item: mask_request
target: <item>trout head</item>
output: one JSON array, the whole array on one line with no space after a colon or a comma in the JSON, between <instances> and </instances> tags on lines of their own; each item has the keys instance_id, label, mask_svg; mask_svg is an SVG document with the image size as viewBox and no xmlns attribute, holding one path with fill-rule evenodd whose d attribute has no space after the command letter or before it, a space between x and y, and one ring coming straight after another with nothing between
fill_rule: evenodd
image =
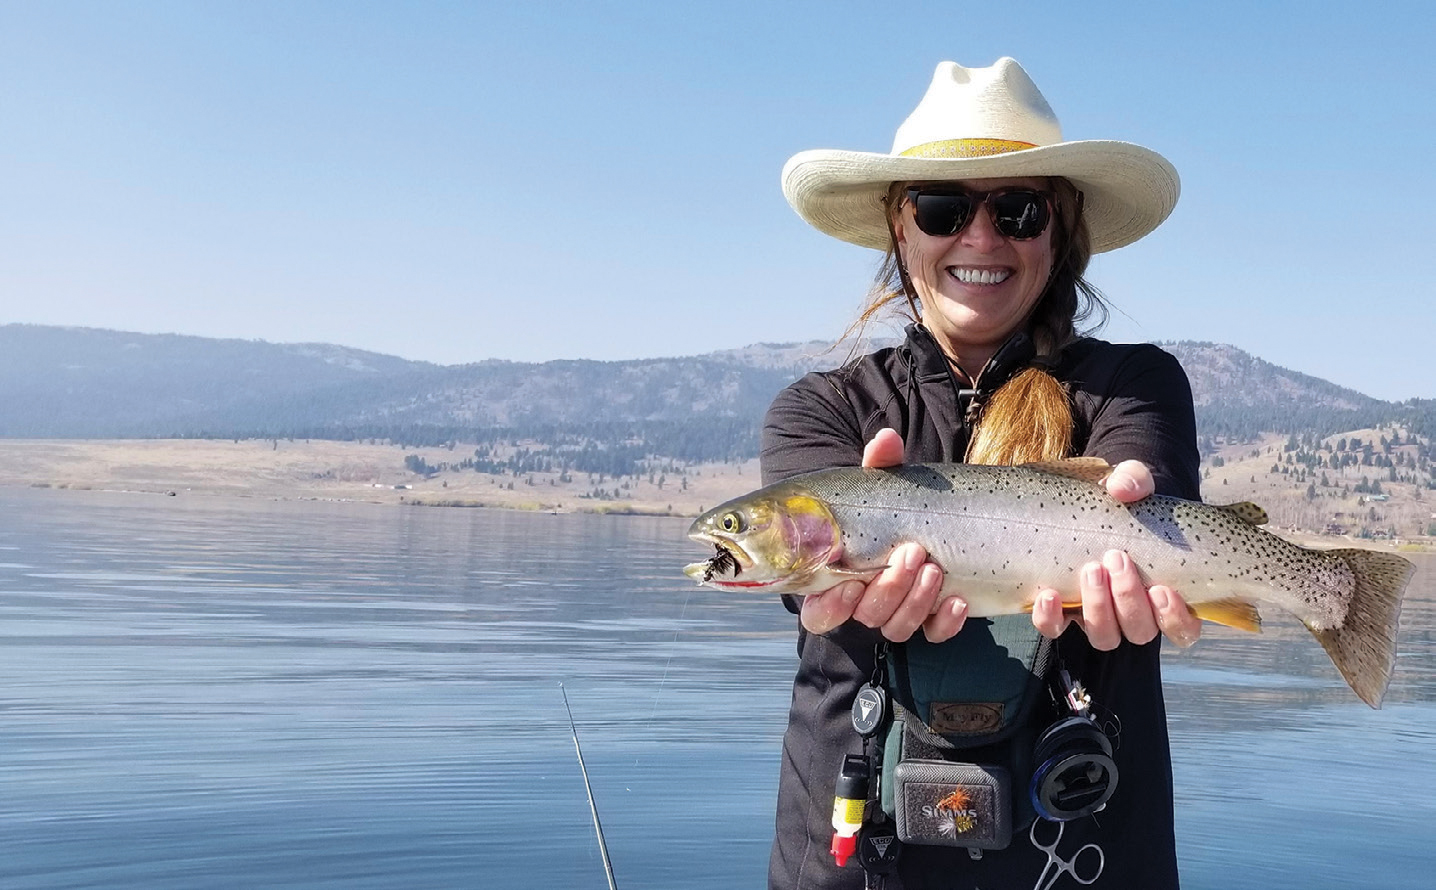
<instances>
[{"instance_id":1,"label":"trout head","mask_svg":"<svg viewBox=\"0 0 1436 890\"><path fill-rule=\"evenodd\" d=\"M800 488L780 484L722 504L697 518L687 534L693 540L714 545L716 554L706 561L685 566L685 574L702 584L720 589L783 592L815 592L828 586L807 587L823 569L840 558L842 550L841 531L825 503Z\"/></svg>"}]
</instances>

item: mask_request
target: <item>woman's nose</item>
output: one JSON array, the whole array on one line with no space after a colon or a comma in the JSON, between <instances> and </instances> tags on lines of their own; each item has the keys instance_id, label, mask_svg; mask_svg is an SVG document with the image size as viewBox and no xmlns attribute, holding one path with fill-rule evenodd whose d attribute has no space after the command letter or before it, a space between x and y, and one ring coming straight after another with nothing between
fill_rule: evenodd
<instances>
[{"instance_id":1,"label":"woman's nose","mask_svg":"<svg viewBox=\"0 0 1436 890\"><path fill-rule=\"evenodd\" d=\"M996 229L985 202L977 205L973 212L973 217L961 233L961 242L979 249L987 250L996 247L1006 238Z\"/></svg>"}]
</instances>

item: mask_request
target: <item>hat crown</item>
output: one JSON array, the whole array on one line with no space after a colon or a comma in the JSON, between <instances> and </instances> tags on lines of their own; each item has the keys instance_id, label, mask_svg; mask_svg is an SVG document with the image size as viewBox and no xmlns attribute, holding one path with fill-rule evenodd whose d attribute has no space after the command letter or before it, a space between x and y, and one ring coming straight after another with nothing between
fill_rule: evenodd
<instances>
[{"instance_id":1,"label":"hat crown","mask_svg":"<svg viewBox=\"0 0 1436 890\"><path fill-rule=\"evenodd\" d=\"M1054 145L1063 142L1060 123L1052 109L1024 69L1013 58L1003 57L990 67L968 68L953 62L943 62L938 65L929 88L917 107L898 129L891 154L897 156L923 145L962 140L996 140L1037 146Z\"/></svg>"}]
</instances>

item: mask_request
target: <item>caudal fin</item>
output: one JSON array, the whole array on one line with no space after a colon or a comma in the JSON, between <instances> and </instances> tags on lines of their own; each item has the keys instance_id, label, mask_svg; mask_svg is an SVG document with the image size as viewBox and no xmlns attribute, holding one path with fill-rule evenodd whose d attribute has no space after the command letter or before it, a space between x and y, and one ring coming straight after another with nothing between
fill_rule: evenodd
<instances>
[{"instance_id":1,"label":"caudal fin","mask_svg":"<svg viewBox=\"0 0 1436 890\"><path fill-rule=\"evenodd\" d=\"M1351 548L1326 551L1327 555L1342 559L1356 576L1355 590L1342 626L1333 629L1312 631L1355 693L1372 708L1379 708L1388 685L1395 661L1398 623L1402 595L1416 568L1410 561L1393 554Z\"/></svg>"}]
</instances>

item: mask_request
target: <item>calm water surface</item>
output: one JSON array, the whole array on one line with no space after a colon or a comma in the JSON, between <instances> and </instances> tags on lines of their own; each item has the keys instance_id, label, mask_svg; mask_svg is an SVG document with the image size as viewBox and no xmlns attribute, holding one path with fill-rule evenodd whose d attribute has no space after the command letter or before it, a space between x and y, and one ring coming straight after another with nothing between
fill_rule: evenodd
<instances>
[{"instance_id":1,"label":"calm water surface","mask_svg":"<svg viewBox=\"0 0 1436 890\"><path fill-rule=\"evenodd\" d=\"M376 887L604 887L604 877L558 683L567 686L621 888L762 887L781 737L793 664L793 619L774 602L696 589L677 570L700 552L683 542L681 520L44 491L0 491L0 888ZM1382 712L1356 701L1306 632L1288 621L1257 639L1218 629L1167 664L1186 887L1431 887L1436 854L1436 574L1428 557L1406 602L1401 663Z\"/></svg>"}]
</instances>

